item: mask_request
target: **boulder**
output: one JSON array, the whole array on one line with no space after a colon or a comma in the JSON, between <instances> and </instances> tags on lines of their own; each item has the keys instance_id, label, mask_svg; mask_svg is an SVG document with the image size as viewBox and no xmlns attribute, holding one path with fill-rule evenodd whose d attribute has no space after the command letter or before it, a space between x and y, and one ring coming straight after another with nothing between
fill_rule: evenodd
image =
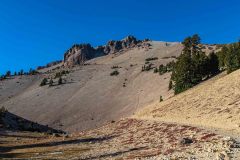
<instances>
[{"instance_id":1,"label":"boulder","mask_svg":"<svg viewBox=\"0 0 240 160\"><path fill-rule=\"evenodd\" d=\"M193 140L189 138L183 138L180 142L181 144L185 144L184 145L193 143Z\"/></svg>"}]
</instances>

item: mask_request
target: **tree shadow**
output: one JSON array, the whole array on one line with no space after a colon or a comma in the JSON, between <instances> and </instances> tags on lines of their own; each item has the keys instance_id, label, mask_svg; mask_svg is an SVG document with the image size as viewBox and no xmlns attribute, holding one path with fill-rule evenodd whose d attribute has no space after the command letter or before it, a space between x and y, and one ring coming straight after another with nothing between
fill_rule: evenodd
<instances>
[{"instance_id":1,"label":"tree shadow","mask_svg":"<svg viewBox=\"0 0 240 160\"><path fill-rule=\"evenodd\" d=\"M121 151L110 153L105 154L97 156L90 157L78 159L81 160L88 160L97 159L111 157L117 156L125 153L129 153L129 152L142 150L146 148L147 147L140 147L136 148L132 148L124 151Z\"/></svg>"},{"instance_id":2,"label":"tree shadow","mask_svg":"<svg viewBox=\"0 0 240 160\"><path fill-rule=\"evenodd\" d=\"M79 139L63 141L54 142L50 142L35 144L31 144L15 146L3 147L0 146L0 150L2 153L4 152L8 152L14 150L21 149L25 149L39 147L37 148L42 147L50 147L62 145L74 144L85 143L98 143L100 142L109 140L114 138L117 136L103 136L105 137L89 138ZM0 156L1 158L4 154L0 154Z\"/></svg>"},{"instance_id":3,"label":"tree shadow","mask_svg":"<svg viewBox=\"0 0 240 160\"><path fill-rule=\"evenodd\" d=\"M0 131L0 137L9 137L22 138L27 138L29 139L42 138L38 136L22 135L18 135L12 134L6 133L8 134L2 134Z\"/></svg>"}]
</instances>

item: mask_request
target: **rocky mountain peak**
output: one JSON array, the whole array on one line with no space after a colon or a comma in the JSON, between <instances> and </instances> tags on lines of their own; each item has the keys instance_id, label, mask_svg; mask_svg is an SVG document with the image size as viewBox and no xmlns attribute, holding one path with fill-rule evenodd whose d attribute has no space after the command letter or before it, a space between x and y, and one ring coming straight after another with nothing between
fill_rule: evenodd
<instances>
[{"instance_id":1,"label":"rocky mountain peak","mask_svg":"<svg viewBox=\"0 0 240 160\"><path fill-rule=\"evenodd\" d=\"M105 55L109 54L113 54L118 52L122 50L126 50L127 49L132 48L143 42L144 41L138 40L133 36L128 36L122 40L118 41L113 40L109 41L106 45L102 46L97 46L99 47L94 48L89 44L76 44L71 47L64 55L64 66L71 66L84 64L85 61L90 59Z\"/></svg>"}]
</instances>

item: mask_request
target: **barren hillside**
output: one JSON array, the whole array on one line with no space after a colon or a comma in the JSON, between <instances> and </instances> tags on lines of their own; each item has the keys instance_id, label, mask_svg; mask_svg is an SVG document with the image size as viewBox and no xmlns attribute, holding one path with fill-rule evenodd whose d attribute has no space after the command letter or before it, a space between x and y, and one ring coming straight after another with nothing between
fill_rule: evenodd
<instances>
[{"instance_id":1,"label":"barren hillside","mask_svg":"<svg viewBox=\"0 0 240 160\"><path fill-rule=\"evenodd\" d=\"M240 98L239 94L240 92L240 84L239 80L240 72L239 70L227 75L223 73L199 85L180 94L160 103L151 104L143 109L136 113L135 117L142 119L148 119L160 121L171 122L176 122L182 124L187 124L197 126L201 126L210 128L223 130L230 133L240 133L240 110L239 106Z\"/></svg>"},{"instance_id":2,"label":"barren hillside","mask_svg":"<svg viewBox=\"0 0 240 160\"><path fill-rule=\"evenodd\" d=\"M124 117L129 116L137 109L150 104L159 100L160 94L165 99L173 95L172 91L168 91L168 86L170 75L171 74L167 73L161 76L157 73L153 73L153 70L142 72L142 67L145 63L145 59L155 57L159 58L150 62L157 67L161 64L165 64L173 60L181 53L182 47L180 43L174 43L158 42L152 41L149 48L143 47L136 47L121 51L121 52L100 57L84 62L89 65L77 66L69 70L70 72L67 76L63 77L66 82L65 84L51 87L46 86L40 87L39 85L43 77L54 77L55 73L62 70L62 68L53 70L54 66L50 68L46 68L42 70L43 74L38 76L24 76L6 80L1 82L1 106L5 107L12 112L27 119L59 129L70 131L76 131L94 128L108 122ZM115 76L109 74L115 70L119 70L119 75ZM113 65L118 67L112 70ZM54 68L61 66L59 64ZM54 79L55 83L58 79Z\"/></svg>"},{"instance_id":3,"label":"barren hillside","mask_svg":"<svg viewBox=\"0 0 240 160\"><path fill-rule=\"evenodd\" d=\"M155 58L151 62L155 67L173 60L181 53L182 47L180 43L151 42L150 48L135 47L115 54L111 54L87 61L84 66L78 66L68 69L70 73L64 76L64 84L58 86L55 78L52 87L39 85L43 77L50 78L63 69L60 64L41 70L42 74L35 76L20 76L2 81L1 104L12 112L38 123L47 124L52 127L69 131L81 131L70 134L54 134L26 132L21 132L0 127L0 158L63 159L81 159L85 160L92 159L202 159L206 160L221 159L238 159L240 154L239 130L239 94L240 82L238 82L239 70L228 75L222 73L174 97L172 91L168 91L170 73L161 75L148 71L141 70L146 58ZM118 69L119 75L110 77L110 72ZM163 96L164 102L159 102L159 95Z\"/></svg>"}]
</instances>

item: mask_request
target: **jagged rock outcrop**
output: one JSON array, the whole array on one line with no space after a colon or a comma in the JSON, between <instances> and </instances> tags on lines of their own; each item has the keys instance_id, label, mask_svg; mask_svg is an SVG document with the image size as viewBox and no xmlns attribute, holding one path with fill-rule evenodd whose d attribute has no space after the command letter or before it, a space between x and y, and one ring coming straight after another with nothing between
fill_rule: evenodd
<instances>
[{"instance_id":1,"label":"jagged rock outcrop","mask_svg":"<svg viewBox=\"0 0 240 160\"><path fill-rule=\"evenodd\" d=\"M99 46L95 48L94 48L89 44L76 44L71 47L64 55L64 66L71 66L84 64L85 61L90 59L105 55L109 54L113 54L119 52L119 51L135 47L139 44L140 44L144 41L137 40L135 37L131 36L129 36L124 39L120 41L110 41L104 46Z\"/></svg>"},{"instance_id":2,"label":"jagged rock outcrop","mask_svg":"<svg viewBox=\"0 0 240 160\"><path fill-rule=\"evenodd\" d=\"M64 65L67 66L71 66L79 64L83 64L86 60L93 58L97 56L97 50L96 50L89 44L83 44L77 45L78 44L74 45L64 54Z\"/></svg>"}]
</instances>

